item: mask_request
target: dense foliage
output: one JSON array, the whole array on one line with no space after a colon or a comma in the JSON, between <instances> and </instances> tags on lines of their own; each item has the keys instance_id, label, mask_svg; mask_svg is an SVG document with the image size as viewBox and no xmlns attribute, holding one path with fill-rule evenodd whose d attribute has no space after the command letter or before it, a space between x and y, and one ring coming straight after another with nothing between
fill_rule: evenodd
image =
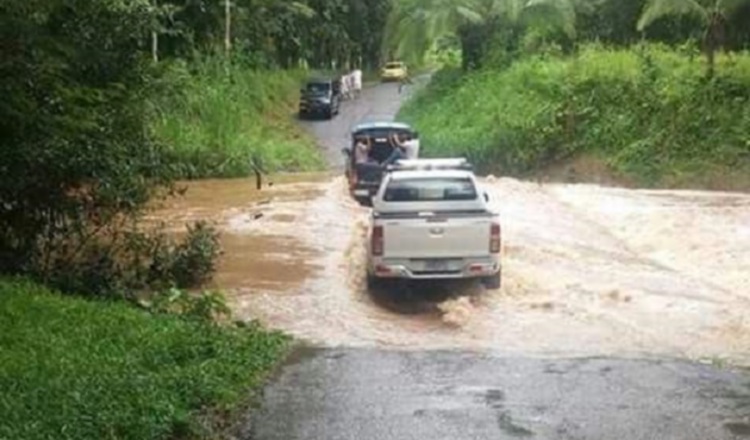
<instances>
[{"instance_id":1,"label":"dense foliage","mask_svg":"<svg viewBox=\"0 0 750 440\"><path fill-rule=\"evenodd\" d=\"M477 68L482 65L489 49L494 46L501 46L504 51L512 51L512 46L525 29L532 27L552 33L557 32L570 36L574 33L575 19L575 4L573 0L450 0L435 2L428 0L407 0L396 3L387 23L385 45L386 49L394 52L397 56L419 63L424 60L424 56L439 40L453 37L458 39L463 57L463 68Z\"/></svg>"},{"instance_id":2,"label":"dense foliage","mask_svg":"<svg viewBox=\"0 0 750 440\"><path fill-rule=\"evenodd\" d=\"M703 78L701 61L690 48L681 53L659 46L638 47L631 50L612 50L593 46L583 48L573 57L541 56L528 57L501 71L488 69L466 75L445 71L436 76L431 86L407 105L401 114L422 132L425 153L432 155L468 155L477 163L488 164L485 170L520 175L545 169L562 160L586 154L598 158L613 170L644 184L722 187L748 185L747 177L750 168L750 54L739 54L720 58L716 76L710 80Z\"/></svg>"},{"instance_id":3,"label":"dense foliage","mask_svg":"<svg viewBox=\"0 0 750 440\"><path fill-rule=\"evenodd\" d=\"M115 232L147 202L158 185L170 182L171 175L160 149L148 136L145 94L148 89L148 72L141 60L140 38L152 23L147 1L90 2L84 0L3 2L0 16L2 93L4 98L0 104L0 150L4 159L0 163L0 272L30 272L47 279L54 273L67 273L61 266L85 258L91 271L106 270L111 254L100 238L105 237L110 244L117 239Z\"/></svg>"},{"instance_id":4,"label":"dense foliage","mask_svg":"<svg viewBox=\"0 0 750 440\"><path fill-rule=\"evenodd\" d=\"M378 66L383 27L391 5L390 0L235 0L230 3L230 44L235 52L255 65L264 66L298 67L304 65L319 68L344 65L350 63L372 68ZM214 52L226 49L226 0L157 0L160 27L158 31L158 57L190 57L197 52Z\"/></svg>"},{"instance_id":5,"label":"dense foliage","mask_svg":"<svg viewBox=\"0 0 750 440\"><path fill-rule=\"evenodd\" d=\"M700 41L709 56L719 49L741 49L750 46L750 29L746 25L750 20L750 0L736 0L728 2L717 0L449 0L437 2L426 0L404 0L396 3L386 27L385 49L405 58L419 62L427 51L448 41L461 50L464 69L476 69L483 66L504 67L514 60L542 46L554 45L567 52L572 51L578 43L590 41L599 41L605 44L627 46L643 39L680 45L689 40Z\"/></svg>"},{"instance_id":6,"label":"dense foliage","mask_svg":"<svg viewBox=\"0 0 750 440\"><path fill-rule=\"evenodd\" d=\"M280 71L252 70L237 64L228 66L215 58L191 62L190 66L183 63L171 63L164 68L160 81L164 90L150 101L154 115L150 124L157 139L169 146L168 155L180 177L187 178L248 176L257 165L266 172L306 170L320 166L321 162L313 141L291 117L296 110L300 84L305 71Z\"/></svg>"},{"instance_id":7,"label":"dense foliage","mask_svg":"<svg viewBox=\"0 0 750 440\"><path fill-rule=\"evenodd\" d=\"M258 328L228 328L166 315L156 317L118 303L90 302L62 297L27 282L0 281L0 438L33 440L54 439L60 440L217 438L206 430L222 428L201 423L208 407L226 413L237 404L248 399L248 390L257 384L284 351L287 339L280 334L264 332Z\"/></svg>"},{"instance_id":8,"label":"dense foliage","mask_svg":"<svg viewBox=\"0 0 750 440\"><path fill-rule=\"evenodd\" d=\"M671 44L680 44L688 40L701 41L705 34L705 28L702 24L700 15L679 13L674 15L668 7L661 10L667 13L655 19L640 32L637 25L648 3L662 3L648 0L634 0L626 2L614 0L596 0L588 2L580 2L577 8L577 39L584 41L597 39L603 43L623 46L639 42L644 36L649 40ZM730 2L736 6L725 19L724 34L719 42L725 49L738 50L750 47L750 29L746 25L750 20L750 2L743 0L734 0ZM725 3L701 0L694 3L710 6ZM669 1L664 3L678 4L687 2L683 0Z\"/></svg>"}]
</instances>

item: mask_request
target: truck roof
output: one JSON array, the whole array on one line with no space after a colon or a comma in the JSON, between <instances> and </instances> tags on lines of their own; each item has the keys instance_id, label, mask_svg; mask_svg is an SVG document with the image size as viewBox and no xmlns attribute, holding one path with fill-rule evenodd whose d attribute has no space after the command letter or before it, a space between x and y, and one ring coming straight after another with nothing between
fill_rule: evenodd
<instances>
[{"instance_id":1,"label":"truck roof","mask_svg":"<svg viewBox=\"0 0 750 440\"><path fill-rule=\"evenodd\" d=\"M391 121L379 121L375 122L364 122L357 125L352 129L352 132L356 132L365 130L376 129L392 129L411 130L412 128L408 124L399 122Z\"/></svg>"},{"instance_id":2,"label":"truck roof","mask_svg":"<svg viewBox=\"0 0 750 440\"><path fill-rule=\"evenodd\" d=\"M466 170L446 169L444 170L408 170L394 171L390 173L391 179L395 180L422 178L471 178L475 175L472 171Z\"/></svg>"},{"instance_id":3,"label":"truck roof","mask_svg":"<svg viewBox=\"0 0 750 440\"><path fill-rule=\"evenodd\" d=\"M436 170L473 170L473 166L464 158L440 158L438 159L401 159L387 167L388 171L394 171L417 170L425 171Z\"/></svg>"}]
</instances>

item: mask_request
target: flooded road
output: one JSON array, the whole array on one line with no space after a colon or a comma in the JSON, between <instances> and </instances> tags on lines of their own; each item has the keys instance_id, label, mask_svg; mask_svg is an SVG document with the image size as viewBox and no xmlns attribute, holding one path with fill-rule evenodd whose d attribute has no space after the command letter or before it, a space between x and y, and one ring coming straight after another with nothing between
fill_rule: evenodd
<instances>
[{"instance_id":1,"label":"flooded road","mask_svg":"<svg viewBox=\"0 0 750 440\"><path fill-rule=\"evenodd\" d=\"M400 104L395 84L368 89L360 101L346 103L340 119L304 123L325 147L333 172L316 175L272 176L261 191L256 190L254 179L190 182L186 196L170 203L158 216L177 228L189 220L206 219L215 223L222 233L224 251L214 285L229 292L237 317L257 320L314 344L329 347L376 347L398 349L457 349L540 356L660 356L727 361L750 366L750 195L687 191L642 191L586 185L544 184L492 177L484 181L493 203L502 215L504 250L504 287L499 291L487 291L473 283L448 283L418 286L410 292L368 292L365 287L365 238L369 211L356 205L348 195L336 161L347 131L363 116L394 113Z\"/></svg>"},{"instance_id":2,"label":"flooded road","mask_svg":"<svg viewBox=\"0 0 750 440\"><path fill-rule=\"evenodd\" d=\"M215 284L230 291L238 318L256 319L318 345L410 349L462 349L545 356L659 356L730 361L750 366L750 195L669 191L640 191L584 185L542 185L510 179L489 179L484 183L501 215L504 239L504 288L489 292L472 282L415 286L413 299L406 299L403 292L368 292L365 287L365 235L369 211L349 200L343 177L320 175L276 179L273 186L255 192L253 180L191 183L186 197L171 209L184 214L179 219L210 217L220 227L225 250Z\"/></svg>"},{"instance_id":3,"label":"flooded road","mask_svg":"<svg viewBox=\"0 0 750 440\"><path fill-rule=\"evenodd\" d=\"M341 172L339 151L346 141L346 132L362 117L396 112L399 96L393 84L368 89L361 101L347 103L340 119L303 123L318 139L332 169L325 174L270 176L258 191L254 179L190 182L185 196L171 201L154 215L179 232L188 221L207 220L219 227L224 250L213 285L227 292L237 319L260 321L318 347L297 349L264 390L260 407L238 425L236 438L257 440L518 438L614 440L629 439L736 440L750 436L750 391L744 366L750 366L750 194L683 191L642 191L590 185L544 184L490 176L482 180L503 223L503 289L488 292L475 283L422 284L408 290L368 291L365 285L366 236L369 211L351 201Z\"/></svg>"}]
</instances>

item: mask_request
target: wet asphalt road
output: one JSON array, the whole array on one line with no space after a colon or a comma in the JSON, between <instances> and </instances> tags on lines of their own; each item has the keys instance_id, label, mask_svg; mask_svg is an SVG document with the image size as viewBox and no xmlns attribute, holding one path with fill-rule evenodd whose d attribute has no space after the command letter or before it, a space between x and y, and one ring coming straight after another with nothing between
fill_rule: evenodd
<instances>
[{"instance_id":1,"label":"wet asphalt road","mask_svg":"<svg viewBox=\"0 0 750 440\"><path fill-rule=\"evenodd\" d=\"M351 129L359 123L372 120L386 120L393 119L404 100L408 98L418 86L427 80L427 76L422 76L415 79L415 86L405 86L401 94L396 83L380 84L376 86L366 87L359 98L343 102L341 108L340 114L329 121L316 119L306 119L299 121L317 140L322 151L331 168L338 170L343 168L344 162L341 150L351 142L350 135Z\"/></svg>"},{"instance_id":2,"label":"wet asphalt road","mask_svg":"<svg viewBox=\"0 0 750 440\"><path fill-rule=\"evenodd\" d=\"M245 438L262 440L323 439L328 440L487 439L696 440L741 439L750 438L750 381L739 373L675 361L594 359L550 360L495 357L485 354L454 352L403 352L376 350L307 349L298 352L275 380L265 390L262 409L256 413Z\"/></svg>"},{"instance_id":3,"label":"wet asphalt road","mask_svg":"<svg viewBox=\"0 0 750 440\"><path fill-rule=\"evenodd\" d=\"M297 440L506 439L615 440L750 440L750 376L746 372L672 360L580 359L544 359L507 357L497 354L470 352L421 351L415 346L413 351L331 348L299 349L265 388L259 409L253 413L238 437L248 440ZM366 89L361 100L347 102L342 108L342 114L332 121L302 122L318 139L333 169L342 165L340 150L346 144L348 130L362 119L395 114L401 102L395 83Z\"/></svg>"}]
</instances>

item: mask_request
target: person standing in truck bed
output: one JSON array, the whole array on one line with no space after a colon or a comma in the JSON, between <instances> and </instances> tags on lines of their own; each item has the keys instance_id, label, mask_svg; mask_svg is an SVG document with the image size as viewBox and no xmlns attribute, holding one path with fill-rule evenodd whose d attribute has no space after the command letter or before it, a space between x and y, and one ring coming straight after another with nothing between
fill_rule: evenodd
<instances>
[{"instance_id":1,"label":"person standing in truck bed","mask_svg":"<svg viewBox=\"0 0 750 440\"><path fill-rule=\"evenodd\" d=\"M407 134L401 134L393 133L390 140L393 147L393 151L389 157L383 162L383 167L394 163L402 159L413 159L417 157L419 146L418 140L415 136Z\"/></svg>"},{"instance_id":2,"label":"person standing in truck bed","mask_svg":"<svg viewBox=\"0 0 750 440\"><path fill-rule=\"evenodd\" d=\"M356 164L362 164L370 162L371 140L369 136L365 135L358 138L355 145L354 151Z\"/></svg>"}]
</instances>

